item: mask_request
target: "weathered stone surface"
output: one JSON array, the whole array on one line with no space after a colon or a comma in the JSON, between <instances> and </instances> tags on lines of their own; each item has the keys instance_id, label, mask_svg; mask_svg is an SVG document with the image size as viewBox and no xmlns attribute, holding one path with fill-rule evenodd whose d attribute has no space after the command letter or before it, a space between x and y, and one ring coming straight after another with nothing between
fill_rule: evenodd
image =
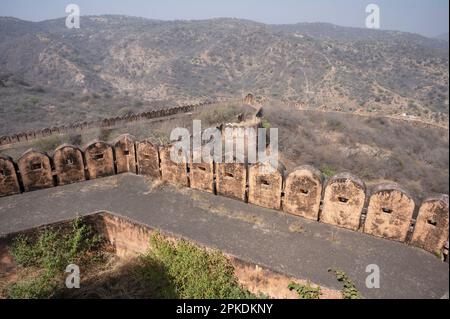
<instances>
[{"instance_id":1,"label":"weathered stone surface","mask_svg":"<svg viewBox=\"0 0 450 319\"><path fill-rule=\"evenodd\" d=\"M52 174L52 170L51 163L50 159L47 154L43 153L31 149L27 151L19 158L18 163L19 170L21 174L23 185L25 191L29 191L52 187L54 186Z\"/></svg>"},{"instance_id":2,"label":"weathered stone surface","mask_svg":"<svg viewBox=\"0 0 450 319\"><path fill-rule=\"evenodd\" d=\"M245 164L229 163L216 163L216 186L217 194L238 199L244 201L246 200L247 169Z\"/></svg>"},{"instance_id":3,"label":"weathered stone surface","mask_svg":"<svg viewBox=\"0 0 450 319\"><path fill-rule=\"evenodd\" d=\"M20 193L20 188L16 172L13 161L10 157L1 156L0 159L0 197Z\"/></svg>"},{"instance_id":4,"label":"weathered stone surface","mask_svg":"<svg viewBox=\"0 0 450 319\"><path fill-rule=\"evenodd\" d=\"M214 193L214 171L215 167L214 158L214 146L216 146L218 141L220 147L222 135L218 134L219 128L214 131L207 129L199 136L196 132L192 137L194 148L190 155L189 169L190 185L191 188Z\"/></svg>"},{"instance_id":5,"label":"weathered stone surface","mask_svg":"<svg viewBox=\"0 0 450 319\"><path fill-rule=\"evenodd\" d=\"M161 178L159 166L159 156L158 147L153 145L151 142L147 141L136 142L137 153L138 169L138 173L142 175L146 175L155 178Z\"/></svg>"},{"instance_id":6,"label":"weathered stone surface","mask_svg":"<svg viewBox=\"0 0 450 319\"><path fill-rule=\"evenodd\" d=\"M313 220L318 220L323 183L323 177L320 171L310 166L302 166L295 169L288 176L285 183L285 195L283 203L283 208L285 212Z\"/></svg>"},{"instance_id":7,"label":"weathered stone surface","mask_svg":"<svg viewBox=\"0 0 450 319\"><path fill-rule=\"evenodd\" d=\"M365 203L366 195L365 183L358 178L348 173L342 173L333 177L327 182L324 194L324 204L320 220L325 223L349 229L355 230L359 229L361 214Z\"/></svg>"},{"instance_id":8,"label":"weathered stone surface","mask_svg":"<svg viewBox=\"0 0 450 319\"><path fill-rule=\"evenodd\" d=\"M251 125L248 123L244 126L233 124L228 124L221 127L222 131L222 144L225 145L225 151L229 156L235 158L232 160L236 163L241 163L256 162L257 148L257 140L258 128L259 122L257 121ZM256 158L249 158L249 154L254 154ZM226 155L225 156L225 162L231 162L229 158L228 161Z\"/></svg>"},{"instance_id":9,"label":"weathered stone surface","mask_svg":"<svg viewBox=\"0 0 450 319\"><path fill-rule=\"evenodd\" d=\"M106 176L114 175L115 173L114 167L113 148L107 143L96 140L91 142L85 147L84 151L86 163L90 179L93 179Z\"/></svg>"},{"instance_id":10,"label":"weathered stone surface","mask_svg":"<svg viewBox=\"0 0 450 319\"><path fill-rule=\"evenodd\" d=\"M22 132L21 132L17 134L19 142L23 142L27 141L27 137L26 133Z\"/></svg>"},{"instance_id":11,"label":"weathered stone surface","mask_svg":"<svg viewBox=\"0 0 450 319\"><path fill-rule=\"evenodd\" d=\"M135 138L128 134L124 134L115 139L113 143L114 147L116 164L116 170L117 174L128 172L136 173L136 162L135 143L134 145Z\"/></svg>"},{"instance_id":12,"label":"weathered stone surface","mask_svg":"<svg viewBox=\"0 0 450 319\"><path fill-rule=\"evenodd\" d=\"M53 158L55 166L55 170L57 175L59 185L64 185L82 181L86 180L85 179L85 168L83 160L83 154L81 150L77 147L72 145L65 144L58 147L55 151Z\"/></svg>"},{"instance_id":13,"label":"weathered stone surface","mask_svg":"<svg viewBox=\"0 0 450 319\"><path fill-rule=\"evenodd\" d=\"M191 158L189 174L190 178L190 187L192 188L201 190L209 192L214 192L214 164L212 159L207 162L197 163L193 163Z\"/></svg>"},{"instance_id":14,"label":"weathered stone surface","mask_svg":"<svg viewBox=\"0 0 450 319\"><path fill-rule=\"evenodd\" d=\"M415 206L414 200L399 186L395 184L382 184L375 187L370 198L363 232L376 236L398 241L405 241L410 225Z\"/></svg>"},{"instance_id":15,"label":"weathered stone surface","mask_svg":"<svg viewBox=\"0 0 450 319\"><path fill-rule=\"evenodd\" d=\"M254 105L255 103L255 98L253 94L249 93L244 99L244 104L249 105Z\"/></svg>"},{"instance_id":16,"label":"weathered stone surface","mask_svg":"<svg viewBox=\"0 0 450 319\"><path fill-rule=\"evenodd\" d=\"M91 215L85 217L85 221L103 235L103 236L109 243L113 243L116 254L122 258L133 258L148 251L152 232L152 230L130 219L121 217L107 213L101 213L99 214Z\"/></svg>"},{"instance_id":17,"label":"weathered stone surface","mask_svg":"<svg viewBox=\"0 0 450 319\"><path fill-rule=\"evenodd\" d=\"M173 184L177 184L183 186L189 186L189 182L187 172L187 161L188 157L184 154L178 154L184 159L180 163L172 162L170 154L173 147L171 144L160 149L161 170L162 174L162 180Z\"/></svg>"},{"instance_id":18,"label":"weathered stone surface","mask_svg":"<svg viewBox=\"0 0 450 319\"><path fill-rule=\"evenodd\" d=\"M440 197L430 198L425 200L420 207L419 212L411 241L411 244L436 254L440 254L449 236L449 199L448 195L441 195Z\"/></svg>"},{"instance_id":19,"label":"weathered stone surface","mask_svg":"<svg viewBox=\"0 0 450 319\"><path fill-rule=\"evenodd\" d=\"M273 209L280 209L281 205L281 197L283 182L283 176L284 172L282 167L275 168L271 167L269 163L260 163L254 165L249 168L249 191L248 202L260 206Z\"/></svg>"},{"instance_id":20,"label":"weathered stone surface","mask_svg":"<svg viewBox=\"0 0 450 319\"><path fill-rule=\"evenodd\" d=\"M11 143L11 140L9 136L1 136L0 139L0 145L6 145Z\"/></svg>"}]
</instances>

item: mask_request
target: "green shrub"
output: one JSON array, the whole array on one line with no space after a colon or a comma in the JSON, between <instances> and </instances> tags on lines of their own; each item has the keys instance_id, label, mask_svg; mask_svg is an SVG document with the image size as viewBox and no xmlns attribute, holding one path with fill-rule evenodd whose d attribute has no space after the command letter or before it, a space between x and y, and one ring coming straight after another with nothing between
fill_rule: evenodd
<instances>
[{"instance_id":1,"label":"green shrub","mask_svg":"<svg viewBox=\"0 0 450 319\"><path fill-rule=\"evenodd\" d=\"M149 251L133 262L130 267L126 268L116 277L112 277L108 279L113 281L119 278L127 278L127 282L132 282L131 286L125 286L124 294L131 292L131 296L136 296L142 298L157 298L232 299L262 298L266 296L252 294L240 285L234 273L234 267L224 255L217 251L211 251L200 248L184 240L172 242L157 233L152 236ZM56 229L45 229L32 239L24 236L17 237L11 248L12 254L18 264L26 268L26 276L22 279L6 288L7 295L11 298L49 298L61 296L62 292L66 291L64 287L64 271L66 266L73 263L82 266L85 270L98 257L102 256L98 249L93 250L101 241L92 231L90 227L82 223L81 219L77 219L68 227ZM85 286L86 292L91 288Z\"/></svg>"},{"instance_id":2,"label":"green shrub","mask_svg":"<svg viewBox=\"0 0 450 319\"><path fill-rule=\"evenodd\" d=\"M38 97L32 96L30 97L29 97L28 101L29 99L29 101L33 106L38 104L40 101L40 99Z\"/></svg>"},{"instance_id":3,"label":"green shrub","mask_svg":"<svg viewBox=\"0 0 450 319\"><path fill-rule=\"evenodd\" d=\"M344 299L358 299L362 298L354 283L349 278L347 274L343 271L339 269L329 269L328 271L332 273L336 276L336 278L338 281L343 283L342 296L343 294Z\"/></svg>"},{"instance_id":4,"label":"green shrub","mask_svg":"<svg viewBox=\"0 0 450 319\"><path fill-rule=\"evenodd\" d=\"M85 254L91 250L101 242L100 237L93 234L91 227L83 223L80 217L71 222L71 227L66 233L61 229L55 229L45 228L39 235L34 243L28 238L24 236L19 236L13 243L11 249L12 255L17 263L22 266L27 267L33 266L42 268L51 272L64 269L68 264L75 263L81 259Z\"/></svg>"},{"instance_id":5,"label":"green shrub","mask_svg":"<svg viewBox=\"0 0 450 319\"><path fill-rule=\"evenodd\" d=\"M37 277L21 281L11 286L8 290L8 294L10 298L17 299L42 299L51 297L53 295L59 284L51 273L45 272Z\"/></svg>"},{"instance_id":6,"label":"green shrub","mask_svg":"<svg viewBox=\"0 0 450 319\"><path fill-rule=\"evenodd\" d=\"M202 125L207 126L218 124L226 123L235 121L238 114L239 114L239 110L236 106L232 105L223 105L225 106L217 107L212 109L208 109L203 111L199 114L199 119L203 122Z\"/></svg>"},{"instance_id":7,"label":"green shrub","mask_svg":"<svg viewBox=\"0 0 450 319\"><path fill-rule=\"evenodd\" d=\"M25 279L11 285L7 290L9 298L50 298L53 294L57 286L62 284L61 277L64 272L66 266L70 264L84 264L96 259L96 254L91 260L87 260L87 255L103 241L99 236L94 234L92 228L82 222L81 218L78 218L73 221L68 229L57 229L45 228L34 240L28 237L22 235L17 237L12 244L11 249L11 253L17 264L23 267L32 269L36 274L34 277Z\"/></svg>"},{"instance_id":8,"label":"green shrub","mask_svg":"<svg viewBox=\"0 0 450 319\"><path fill-rule=\"evenodd\" d=\"M319 299L321 294L322 294L321 289L321 287L312 287L309 282L305 285L302 285L294 283L289 284L288 288L292 291L293 289L297 292L300 299Z\"/></svg>"},{"instance_id":9,"label":"green shrub","mask_svg":"<svg viewBox=\"0 0 450 319\"><path fill-rule=\"evenodd\" d=\"M239 285L234 274L234 268L225 256L219 252L209 252L183 240L173 243L165 239L159 234L152 235L149 252L146 255L142 256L143 266L140 271L142 278L151 286L160 288L157 297L162 298L178 298L209 299L216 298L220 299L251 298L256 297Z\"/></svg>"}]
</instances>

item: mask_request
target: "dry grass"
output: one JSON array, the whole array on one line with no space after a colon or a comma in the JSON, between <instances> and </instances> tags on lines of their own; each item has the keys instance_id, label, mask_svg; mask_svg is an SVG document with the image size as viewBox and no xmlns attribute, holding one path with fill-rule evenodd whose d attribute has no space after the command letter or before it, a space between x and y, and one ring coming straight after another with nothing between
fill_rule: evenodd
<instances>
[{"instance_id":1,"label":"dry grass","mask_svg":"<svg viewBox=\"0 0 450 319\"><path fill-rule=\"evenodd\" d=\"M265 117L270 121L271 126L279 129L279 147L281 158L288 170L298 166L308 164L316 167L329 177L339 172L348 171L358 176L369 184L387 180L394 181L402 185L420 200L428 196L438 193L448 194L449 190L449 147L448 130L422 126L411 123L376 117L362 117L354 115L307 111L301 111L281 105L275 104L265 108Z\"/></svg>"}]
</instances>

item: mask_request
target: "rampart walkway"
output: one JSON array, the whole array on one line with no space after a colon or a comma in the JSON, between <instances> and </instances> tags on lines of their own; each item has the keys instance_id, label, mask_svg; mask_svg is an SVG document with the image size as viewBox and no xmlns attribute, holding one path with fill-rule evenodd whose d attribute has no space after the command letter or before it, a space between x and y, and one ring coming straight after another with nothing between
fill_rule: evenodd
<instances>
[{"instance_id":1,"label":"rampart walkway","mask_svg":"<svg viewBox=\"0 0 450 319\"><path fill-rule=\"evenodd\" d=\"M356 284L365 298L440 298L449 292L449 266L430 253L401 243L373 237L369 235L306 220L277 211L261 208L238 201L186 188L181 189L166 185L152 189L150 180L133 174L124 174L106 178L0 198L0 235L71 218L79 214L85 215L98 211L107 211L130 218L154 228L216 248L245 260L300 279L308 279L315 283L340 290L340 284L327 270L332 267L337 267L345 271ZM377 264L381 271L381 289L369 289L365 288L366 268L370 264Z\"/></svg>"}]
</instances>

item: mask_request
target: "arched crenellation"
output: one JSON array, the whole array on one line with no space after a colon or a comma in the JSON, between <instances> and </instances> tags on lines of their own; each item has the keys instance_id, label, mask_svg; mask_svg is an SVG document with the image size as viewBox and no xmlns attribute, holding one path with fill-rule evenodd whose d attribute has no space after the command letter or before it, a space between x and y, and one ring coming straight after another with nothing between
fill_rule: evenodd
<instances>
[{"instance_id":1,"label":"arched crenellation","mask_svg":"<svg viewBox=\"0 0 450 319\"><path fill-rule=\"evenodd\" d=\"M25 191L29 191L52 187L54 186L51 161L50 158L47 154L30 149L21 156L18 161L18 166L21 176L24 188Z\"/></svg>"},{"instance_id":2,"label":"arched crenellation","mask_svg":"<svg viewBox=\"0 0 450 319\"><path fill-rule=\"evenodd\" d=\"M444 248L445 244L449 237L449 199L448 195L440 195L442 196L428 198L423 202L419 210L411 240L411 244L433 253L441 255Z\"/></svg>"},{"instance_id":3,"label":"arched crenellation","mask_svg":"<svg viewBox=\"0 0 450 319\"><path fill-rule=\"evenodd\" d=\"M101 177L110 176L115 174L113 148L108 143L97 140L88 143L84 150L85 158L89 179L93 179Z\"/></svg>"},{"instance_id":4,"label":"arched crenellation","mask_svg":"<svg viewBox=\"0 0 450 319\"><path fill-rule=\"evenodd\" d=\"M9 157L5 156L0 156L0 197L17 194L20 193L20 187L18 178L13 160Z\"/></svg>"},{"instance_id":5,"label":"arched crenellation","mask_svg":"<svg viewBox=\"0 0 450 319\"><path fill-rule=\"evenodd\" d=\"M260 163L250 166L249 171L249 187L248 202L260 206L273 209L281 209L281 196L283 184L284 172L284 168L281 164L279 167L275 167L267 162Z\"/></svg>"},{"instance_id":6,"label":"arched crenellation","mask_svg":"<svg viewBox=\"0 0 450 319\"><path fill-rule=\"evenodd\" d=\"M326 184L324 194L323 207L320 220L325 223L353 230L358 230L360 226L360 221L363 208L365 204L366 196L366 188L364 182L352 174L346 173L342 173L330 178Z\"/></svg>"},{"instance_id":7,"label":"arched crenellation","mask_svg":"<svg viewBox=\"0 0 450 319\"><path fill-rule=\"evenodd\" d=\"M137 155L138 174L149 176L155 178L161 178L159 159L159 151L158 147L149 141L141 141L136 143Z\"/></svg>"},{"instance_id":8,"label":"arched crenellation","mask_svg":"<svg viewBox=\"0 0 450 319\"><path fill-rule=\"evenodd\" d=\"M415 206L414 201L410 195L397 184L383 184L375 186L369 200L366 218L364 226L364 232L376 236L398 241L405 241L408 233Z\"/></svg>"},{"instance_id":9,"label":"arched crenellation","mask_svg":"<svg viewBox=\"0 0 450 319\"><path fill-rule=\"evenodd\" d=\"M128 172L136 172L136 162L135 141L135 137L128 134L124 134L116 138L113 143L115 153L116 169L117 174Z\"/></svg>"},{"instance_id":10,"label":"arched crenellation","mask_svg":"<svg viewBox=\"0 0 450 319\"><path fill-rule=\"evenodd\" d=\"M228 197L234 198L243 201L247 201L247 175L248 175L246 163L240 163L235 156L232 156L233 161L229 162L224 160L222 163L215 163L216 183L216 190L218 195L222 195ZM225 160L227 157L225 154Z\"/></svg>"},{"instance_id":11,"label":"arched crenellation","mask_svg":"<svg viewBox=\"0 0 450 319\"><path fill-rule=\"evenodd\" d=\"M161 146L159 153L160 155L160 164L162 176L162 180L171 183L183 186L189 186L188 172L187 170L188 166L187 165L189 158L188 154L185 153L181 150L179 150L175 160L172 160L171 156L171 152L177 152L176 148L172 145Z\"/></svg>"},{"instance_id":12,"label":"arched crenellation","mask_svg":"<svg viewBox=\"0 0 450 319\"><path fill-rule=\"evenodd\" d=\"M189 169L190 185L191 188L206 191L212 193L214 192L214 169L215 165L211 156L208 159L202 158L201 149L199 150L193 150L192 155L190 159ZM196 155L198 156L198 161L194 162Z\"/></svg>"},{"instance_id":13,"label":"arched crenellation","mask_svg":"<svg viewBox=\"0 0 450 319\"><path fill-rule=\"evenodd\" d=\"M53 160L55 165L55 169L58 181L58 185L64 185L83 181L86 179L85 174L85 167L83 157L83 152L78 147L71 145L67 144L63 144L56 149L53 156Z\"/></svg>"},{"instance_id":14,"label":"arched crenellation","mask_svg":"<svg viewBox=\"0 0 450 319\"><path fill-rule=\"evenodd\" d=\"M313 220L318 220L323 186L323 176L321 172L311 166L302 166L293 170L286 179L284 192L285 194L283 204L283 208L285 212Z\"/></svg>"}]
</instances>

